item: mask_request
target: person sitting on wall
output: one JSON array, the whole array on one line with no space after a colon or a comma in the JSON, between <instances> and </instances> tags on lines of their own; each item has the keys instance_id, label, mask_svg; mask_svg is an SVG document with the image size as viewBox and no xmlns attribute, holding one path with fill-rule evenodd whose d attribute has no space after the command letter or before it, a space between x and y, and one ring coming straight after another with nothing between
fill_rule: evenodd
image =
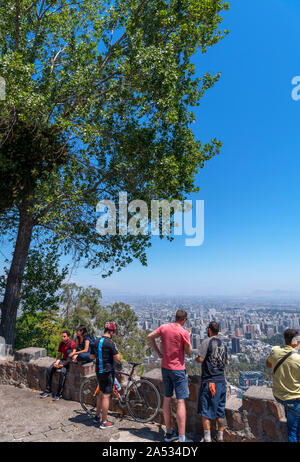
<instances>
[{"instance_id":1,"label":"person sitting on wall","mask_svg":"<svg viewBox=\"0 0 300 462\"><path fill-rule=\"evenodd\" d=\"M86 363L92 361L90 357L91 349L93 342L91 338L88 333L86 326L81 325L76 328L77 335L73 351L70 355L70 357L74 363L82 363L80 364Z\"/></svg>"},{"instance_id":2,"label":"person sitting on wall","mask_svg":"<svg viewBox=\"0 0 300 462\"><path fill-rule=\"evenodd\" d=\"M52 378L55 371L60 370L60 374L58 388L56 392L53 397L54 400L58 400L62 397L62 393L65 382L68 369L71 360L69 356L74 348L75 346L75 342L71 340L71 336L70 331L66 330L62 332L62 340L59 345L58 350L58 357L56 361L47 369L46 378L46 388L44 392L40 396L41 398L45 398L51 395Z\"/></svg>"}]
</instances>

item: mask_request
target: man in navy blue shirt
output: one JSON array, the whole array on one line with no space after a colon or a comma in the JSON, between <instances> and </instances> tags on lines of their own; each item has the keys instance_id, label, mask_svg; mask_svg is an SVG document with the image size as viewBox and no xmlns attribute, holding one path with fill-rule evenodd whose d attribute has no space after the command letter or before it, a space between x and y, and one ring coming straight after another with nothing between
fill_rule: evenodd
<instances>
[{"instance_id":1,"label":"man in navy blue shirt","mask_svg":"<svg viewBox=\"0 0 300 462\"><path fill-rule=\"evenodd\" d=\"M104 327L104 333L102 337L96 341L92 348L91 354L96 357L96 371L97 379L99 384L100 392L97 397L97 405L96 416L94 420L95 423L100 422L100 428L103 429L112 427L114 423L107 420L110 397L113 389L115 374L114 361L120 361L120 355L116 346L112 339L113 334L117 331L115 324L111 322L107 322Z\"/></svg>"},{"instance_id":2,"label":"man in navy blue shirt","mask_svg":"<svg viewBox=\"0 0 300 462\"><path fill-rule=\"evenodd\" d=\"M199 354L195 361L202 363L201 388L200 386L198 405L198 413L202 418L202 422L204 430L204 442L211 442L210 420L217 420L218 430L217 441L223 441L225 411L226 395L226 385L224 372L225 366L228 362L228 358L227 349L223 342L218 338L219 326L217 322L211 322L208 327L208 338L201 343L199 350Z\"/></svg>"}]
</instances>

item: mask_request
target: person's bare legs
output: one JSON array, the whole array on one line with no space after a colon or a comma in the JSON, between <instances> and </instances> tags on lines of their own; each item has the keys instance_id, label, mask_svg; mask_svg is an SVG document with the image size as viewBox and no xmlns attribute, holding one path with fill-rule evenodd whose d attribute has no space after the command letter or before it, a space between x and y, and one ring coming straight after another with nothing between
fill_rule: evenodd
<instances>
[{"instance_id":1,"label":"person's bare legs","mask_svg":"<svg viewBox=\"0 0 300 462\"><path fill-rule=\"evenodd\" d=\"M224 425L224 419L222 418L217 418L217 425L218 435L217 437L218 441L223 441Z\"/></svg>"},{"instance_id":2,"label":"person's bare legs","mask_svg":"<svg viewBox=\"0 0 300 462\"><path fill-rule=\"evenodd\" d=\"M178 399L177 402L177 413L176 417L177 421L178 431L179 436L185 435L186 421L186 409L185 400L183 399Z\"/></svg>"},{"instance_id":3,"label":"person's bare legs","mask_svg":"<svg viewBox=\"0 0 300 462\"><path fill-rule=\"evenodd\" d=\"M164 396L163 405L163 412L164 420L166 428L166 432L171 429L171 398L165 397Z\"/></svg>"},{"instance_id":4,"label":"person's bare legs","mask_svg":"<svg viewBox=\"0 0 300 462\"><path fill-rule=\"evenodd\" d=\"M218 431L224 431L224 419L222 418L217 418L217 425Z\"/></svg>"},{"instance_id":5,"label":"person's bare legs","mask_svg":"<svg viewBox=\"0 0 300 462\"><path fill-rule=\"evenodd\" d=\"M204 440L210 442L211 440L210 424L210 420L207 418L203 416L202 417L202 423L204 431Z\"/></svg>"},{"instance_id":6,"label":"person's bare legs","mask_svg":"<svg viewBox=\"0 0 300 462\"><path fill-rule=\"evenodd\" d=\"M102 410L101 407L101 396L100 398L101 393L99 390L99 393L97 395L97 399L96 414L98 416L100 416Z\"/></svg>"},{"instance_id":7,"label":"person's bare legs","mask_svg":"<svg viewBox=\"0 0 300 462\"><path fill-rule=\"evenodd\" d=\"M210 420L207 418L203 416L202 417L202 421L203 429L206 430L210 430Z\"/></svg>"},{"instance_id":8,"label":"person's bare legs","mask_svg":"<svg viewBox=\"0 0 300 462\"><path fill-rule=\"evenodd\" d=\"M102 416L102 420L104 423L107 419L108 412L110 400L110 394L105 394L101 392L100 391L101 397L101 402Z\"/></svg>"}]
</instances>

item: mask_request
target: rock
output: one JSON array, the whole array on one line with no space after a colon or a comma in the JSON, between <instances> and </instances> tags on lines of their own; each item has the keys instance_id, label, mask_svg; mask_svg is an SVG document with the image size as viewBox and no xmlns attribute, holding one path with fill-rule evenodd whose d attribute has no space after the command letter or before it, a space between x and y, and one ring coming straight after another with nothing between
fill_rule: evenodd
<instances>
[{"instance_id":1,"label":"rock","mask_svg":"<svg viewBox=\"0 0 300 462\"><path fill-rule=\"evenodd\" d=\"M16 362L17 361L28 362L31 360L35 360L39 358L44 357L47 355L46 349L44 348L30 347L31 348L26 348L16 351L14 357Z\"/></svg>"}]
</instances>

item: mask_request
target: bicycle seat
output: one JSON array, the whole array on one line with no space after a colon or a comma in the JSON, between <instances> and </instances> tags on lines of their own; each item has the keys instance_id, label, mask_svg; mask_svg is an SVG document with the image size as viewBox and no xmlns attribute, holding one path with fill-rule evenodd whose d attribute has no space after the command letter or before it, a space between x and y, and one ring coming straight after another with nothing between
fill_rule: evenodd
<instances>
[{"instance_id":1,"label":"bicycle seat","mask_svg":"<svg viewBox=\"0 0 300 462\"><path fill-rule=\"evenodd\" d=\"M135 367L135 366L142 365L142 363L129 362L129 364L130 364Z\"/></svg>"}]
</instances>

